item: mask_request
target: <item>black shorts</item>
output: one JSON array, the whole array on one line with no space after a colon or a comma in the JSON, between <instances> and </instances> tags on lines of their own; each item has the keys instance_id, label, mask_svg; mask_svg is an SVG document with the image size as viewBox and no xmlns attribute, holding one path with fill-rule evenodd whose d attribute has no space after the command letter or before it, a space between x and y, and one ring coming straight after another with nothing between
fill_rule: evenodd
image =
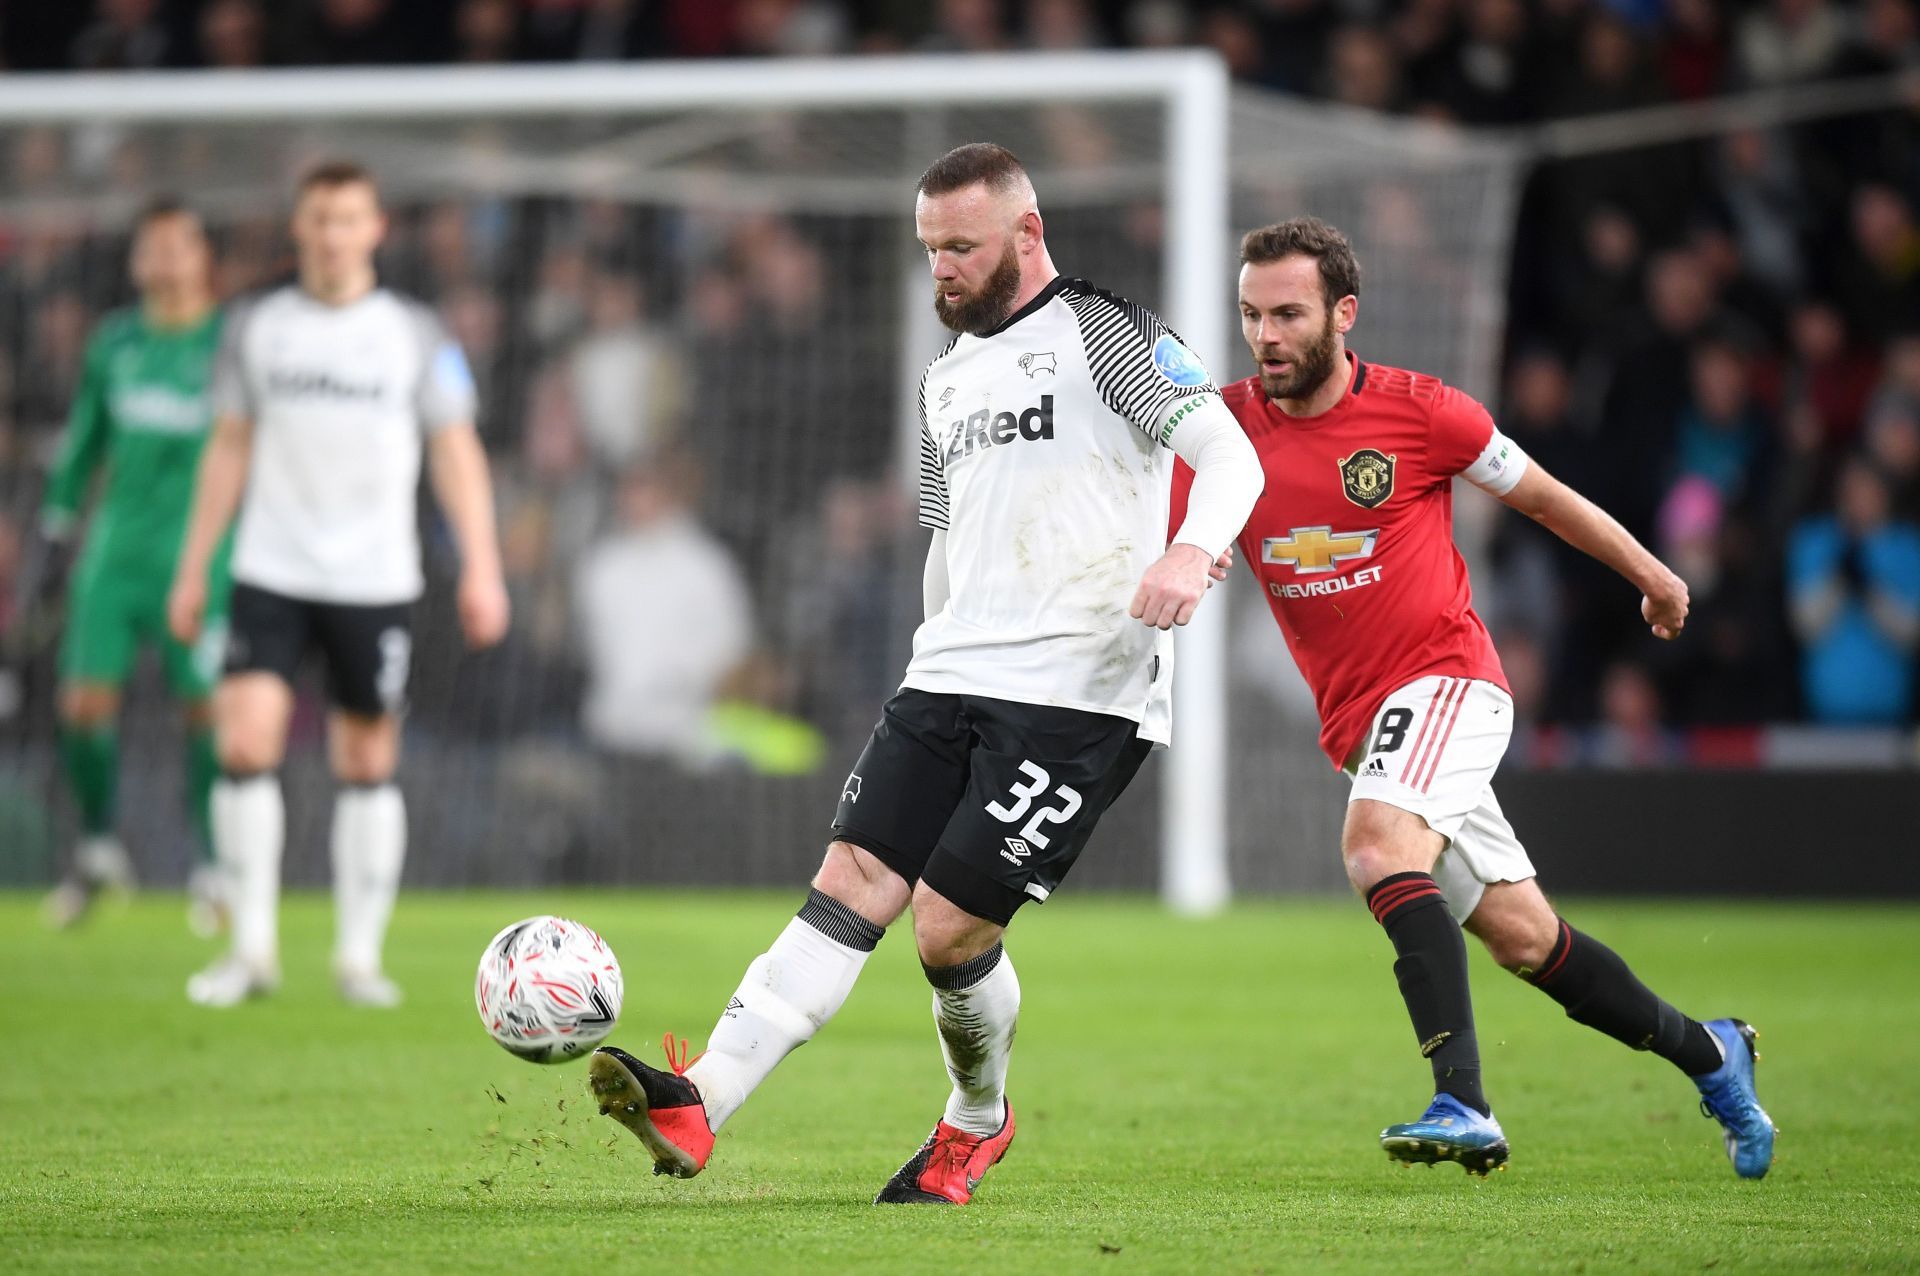
<instances>
[{"instance_id":1,"label":"black shorts","mask_svg":"<svg viewBox=\"0 0 1920 1276\"><path fill-rule=\"evenodd\" d=\"M933 693L907 688L892 697L843 790L831 836L867 850L911 884L921 880L968 913L1005 925L1027 899L1044 900L1057 888L1085 845L1100 816L1126 788L1150 750L1132 721L1112 715L974 696Z\"/></svg>"},{"instance_id":2,"label":"black shorts","mask_svg":"<svg viewBox=\"0 0 1920 1276\"><path fill-rule=\"evenodd\" d=\"M410 603L363 605L306 601L235 581L232 592L228 640L224 664L225 673L272 672L292 684L308 649L317 649L325 663L330 702L339 709L368 717L396 713L404 706L411 652Z\"/></svg>"}]
</instances>

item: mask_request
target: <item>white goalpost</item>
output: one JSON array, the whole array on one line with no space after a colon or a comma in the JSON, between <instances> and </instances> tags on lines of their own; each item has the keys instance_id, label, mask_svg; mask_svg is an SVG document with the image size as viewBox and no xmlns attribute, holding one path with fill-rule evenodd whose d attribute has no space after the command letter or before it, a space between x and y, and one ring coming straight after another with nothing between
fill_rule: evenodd
<instances>
[{"instance_id":1,"label":"white goalpost","mask_svg":"<svg viewBox=\"0 0 1920 1276\"><path fill-rule=\"evenodd\" d=\"M55 234L57 226L107 239L148 189L182 189L217 222L277 215L291 169L312 153L336 150L369 160L396 199L581 199L588 220L608 202L681 213L677 236L698 239L707 213L854 219L811 231L815 240L840 240L845 263L858 251L894 258L895 248L860 241L886 218L906 219L917 171L950 144L993 136L1030 158L1045 215L1063 211L1056 250L1066 269L1107 283L1109 267L1139 270L1138 251L1075 249L1112 240L1101 216L1161 220L1154 304L1223 380L1230 365L1229 90L1224 66L1210 53L1171 52L534 67L0 77L0 122L15 140L16 168L0 197L0 216ZM1209 913L1228 900L1226 623L1219 601L1179 638L1176 744L1164 767L1157 871L1164 900L1182 913ZM891 401L843 409L888 416L904 456L912 456L911 388L933 342L923 289L906 282L899 317L879 320L873 344L892 344ZM46 136L63 148L59 166L29 159ZM31 359L32 333L7 333L16 361ZM752 543L781 541L784 525L746 529ZM706 279L663 281L662 289L693 296ZM101 273L81 290L109 297L114 280Z\"/></svg>"}]
</instances>

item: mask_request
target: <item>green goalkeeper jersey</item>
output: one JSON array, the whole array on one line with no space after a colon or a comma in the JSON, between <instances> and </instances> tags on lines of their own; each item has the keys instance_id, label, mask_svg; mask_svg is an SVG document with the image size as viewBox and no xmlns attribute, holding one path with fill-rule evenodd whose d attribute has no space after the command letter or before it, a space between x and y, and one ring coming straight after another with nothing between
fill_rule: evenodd
<instances>
[{"instance_id":1,"label":"green goalkeeper jersey","mask_svg":"<svg viewBox=\"0 0 1920 1276\"><path fill-rule=\"evenodd\" d=\"M49 483L43 513L51 523L69 523L78 516L96 471L104 464L107 474L87 540L86 571L154 573L165 586L177 557L191 503L199 458L211 430L210 380L222 322L218 308L190 328L162 329L151 325L136 307L106 315L90 338L63 448Z\"/></svg>"}]
</instances>

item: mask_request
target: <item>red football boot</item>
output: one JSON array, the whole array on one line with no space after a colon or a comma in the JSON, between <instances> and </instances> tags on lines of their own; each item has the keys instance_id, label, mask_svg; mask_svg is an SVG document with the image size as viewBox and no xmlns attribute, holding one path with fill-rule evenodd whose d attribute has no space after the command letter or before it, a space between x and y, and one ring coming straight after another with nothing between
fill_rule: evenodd
<instances>
[{"instance_id":1,"label":"red football boot","mask_svg":"<svg viewBox=\"0 0 1920 1276\"><path fill-rule=\"evenodd\" d=\"M986 1172L1004 1156L1014 1137L1015 1124L1010 1102L1005 1102L1005 1117L1000 1129L991 1136L974 1135L956 1128L941 1120L914 1156L890 1179L873 1203L926 1203L966 1205Z\"/></svg>"},{"instance_id":2,"label":"red football boot","mask_svg":"<svg viewBox=\"0 0 1920 1276\"><path fill-rule=\"evenodd\" d=\"M695 1060L687 1058L683 1041L676 1056L674 1038L669 1032L662 1041L672 1072L655 1069L617 1048L606 1045L595 1050L589 1060L589 1082L601 1114L612 1117L640 1139L654 1158L654 1173L691 1179L705 1167L716 1141L696 1086L683 1075Z\"/></svg>"}]
</instances>

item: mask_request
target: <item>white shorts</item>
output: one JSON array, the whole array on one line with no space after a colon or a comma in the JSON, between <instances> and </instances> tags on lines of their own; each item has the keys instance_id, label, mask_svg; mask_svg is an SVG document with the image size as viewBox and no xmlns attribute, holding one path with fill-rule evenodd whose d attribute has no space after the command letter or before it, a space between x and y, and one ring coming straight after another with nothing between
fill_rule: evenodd
<instances>
[{"instance_id":1,"label":"white shorts","mask_svg":"<svg viewBox=\"0 0 1920 1276\"><path fill-rule=\"evenodd\" d=\"M1490 782L1502 759L1511 735L1513 710L1510 695L1493 683L1456 677L1430 676L1406 685L1387 697L1374 719L1368 736L1347 767L1353 778L1350 799L1372 799L1418 815L1448 842L1432 873L1455 920L1464 922L1477 906L1488 883L1527 880L1536 872L1495 798Z\"/></svg>"}]
</instances>

